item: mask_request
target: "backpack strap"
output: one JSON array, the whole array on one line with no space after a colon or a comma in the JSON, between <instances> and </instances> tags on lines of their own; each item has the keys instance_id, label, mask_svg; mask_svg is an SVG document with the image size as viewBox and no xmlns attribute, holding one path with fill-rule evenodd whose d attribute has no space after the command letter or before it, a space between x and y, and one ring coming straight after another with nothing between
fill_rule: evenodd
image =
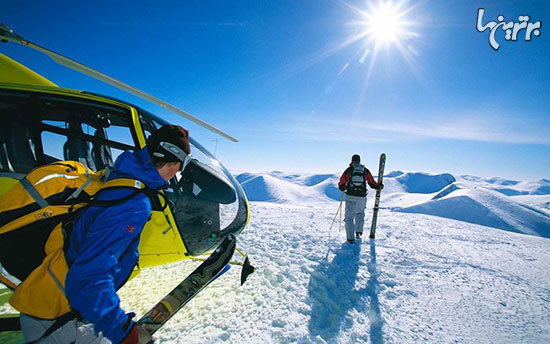
<instances>
[{"instance_id":1,"label":"backpack strap","mask_svg":"<svg viewBox=\"0 0 550 344\"><path fill-rule=\"evenodd\" d=\"M103 190L121 188L130 188L136 191L120 199L110 200L98 200L94 196L89 205L106 206L110 206L127 201L142 192L149 198L153 210L158 211L162 211L167 207L168 203L166 196L163 193L147 187L145 184L138 180L126 178L116 178L118 179L107 180L103 185L100 191ZM158 195L164 198L164 203L160 202Z\"/></svg>"},{"instance_id":2,"label":"backpack strap","mask_svg":"<svg viewBox=\"0 0 550 344\"><path fill-rule=\"evenodd\" d=\"M35 201L40 207L41 208L45 208L49 206L49 204L40 194L34 187L26 177L23 177L20 181L20 182L23 187L27 192Z\"/></svg>"},{"instance_id":3,"label":"backpack strap","mask_svg":"<svg viewBox=\"0 0 550 344\"><path fill-rule=\"evenodd\" d=\"M112 188L132 188L140 190L147 188L145 184L140 181L135 179L122 178L118 178L116 179L109 180L105 182L104 182L102 188L101 186L101 190Z\"/></svg>"},{"instance_id":4,"label":"backpack strap","mask_svg":"<svg viewBox=\"0 0 550 344\"><path fill-rule=\"evenodd\" d=\"M151 203L152 210L155 211L159 211L163 212L166 208L168 205L168 199L165 193L155 190L147 188L142 190L149 199ZM164 202L160 202L160 198L164 199ZM167 222L170 223L170 221Z\"/></svg>"},{"instance_id":5,"label":"backpack strap","mask_svg":"<svg viewBox=\"0 0 550 344\"><path fill-rule=\"evenodd\" d=\"M73 198L77 198L79 196L83 189L84 189L92 182L92 178L90 177L89 170L84 163L85 169L85 174L87 178L86 182L85 182L66 199L66 202Z\"/></svg>"}]
</instances>

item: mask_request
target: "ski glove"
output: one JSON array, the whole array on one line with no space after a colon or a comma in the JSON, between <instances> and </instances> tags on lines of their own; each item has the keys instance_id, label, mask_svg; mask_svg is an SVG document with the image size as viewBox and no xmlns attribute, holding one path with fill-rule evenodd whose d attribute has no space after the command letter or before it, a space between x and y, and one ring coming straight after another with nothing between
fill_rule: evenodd
<instances>
[{"instance_id":1,"label":"ski glove","mask_svg":"<svg viewBox=\"0 0 550 344\"><path fill-rule=\"evenodd\" d=\"M137 344L138 342L138 330L136 325L134 324L130 330L128 334L120 344Z\"/></svg>"},{"instance_id":2,"label":"ski glove","mask_svg":"<svg viewBox=\"0 0 550 344\"><path fill-rule=\"evenodd\" d=\"M378 190L382 190L384 188L384 184L382 183L380 183L379 186Z\"/></svg>"},{"instance_id":3,"label":"ski glove","mask_svg":"<svg viewBox=\"0 0 550 344\"><path fill-rule=\"evenodd\" d=\"M345 185L339 185L338 187L340 191L345 191L346 188Z\"/></svg>"},{"instance_id":4,"label":"ski glove","mask_svg":"<svg viewBox=\"0 0 550 344\"><path fill-rule=\"evenodd\" d=\"M134 324L131 329L127 336L120 344L145 344L152 343L155 341L154 340L149 333L144 327L140 326L138 326Z\"/></svg>"},{"instance_id":5,"label":"ski glove","mask_svg":"<svg viewBox=\"0 0 550 344\"><path fill-rule=\"evenodd\" d=\"M132 312L127 314L128 318L127 322L124 326L125 330L131 324L131 328L127 335L124 339L120 344L144 344L153 343L154 340L147 330L143 325L137 326L132 320L136 314Z\"/></svg>"}]
</instances>

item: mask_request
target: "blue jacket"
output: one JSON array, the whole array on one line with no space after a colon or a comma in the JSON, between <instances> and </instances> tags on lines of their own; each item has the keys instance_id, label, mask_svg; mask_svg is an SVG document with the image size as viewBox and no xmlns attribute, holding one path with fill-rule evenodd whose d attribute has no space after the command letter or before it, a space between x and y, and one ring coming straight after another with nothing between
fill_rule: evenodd
<instances>
[{"instance_id":1,"label":"blue jacket","mask_svg":"<svg viewBox=\"0 0 550 344\"><path fill-rule=\"evenodd\" d=\"M107 207L90 206L82 210L76 217L66 257L69 268L65 283L66 295L72 307L80 312L81 316L93 323L96 332L102 331L104 335L114 343L118 343L124 339L132 326L125 327L128 317L120 307L120 299L115 292L126 282L138 260L138 246L142 230L151 213L151 202L143 192L122 203ZM124 152L117 159L112 173L109 179L128 178L140 180L148 187L156 190L164 188L168 185L161 177L151 161L146 147L134 153ZM99 200L113 200L120 199L136 191L129 189L112 189L99 192Z\"/></svg>"}]
</instances>

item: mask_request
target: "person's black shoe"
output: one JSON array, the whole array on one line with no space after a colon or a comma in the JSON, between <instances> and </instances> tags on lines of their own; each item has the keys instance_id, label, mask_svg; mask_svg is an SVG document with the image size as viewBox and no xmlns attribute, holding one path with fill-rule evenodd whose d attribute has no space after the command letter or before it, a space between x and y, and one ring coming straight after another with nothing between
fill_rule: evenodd
<instances>
[{"instance_id":1,"label":"person's black shoe","mask_svg":"<svg viewBox=\"0 0 550 344\"><path fill-rule=\"evenodd\" d=\"M362 232L357 232L356 231L355 236L357 239L361 238L362 234Z\"/></svg>"},{"instance_id":2,"label":"person's black shoe","mask_svg":"<svg viewBox=\"0 0 550 344\"><path fill-rule=\"evenodd\" d=\"M349 239L346 241L350 244L353 244L355 240L351 239Z\"/></svg>"}]
</instances>

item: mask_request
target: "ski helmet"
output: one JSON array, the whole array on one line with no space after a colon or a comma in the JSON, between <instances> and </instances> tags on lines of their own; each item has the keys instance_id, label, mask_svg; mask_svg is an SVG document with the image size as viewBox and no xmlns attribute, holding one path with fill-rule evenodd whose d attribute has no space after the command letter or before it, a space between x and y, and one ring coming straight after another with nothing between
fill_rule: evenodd
<instances>
[{"instance_id":1,"label":"ski helmet","mask_svg":"<svg viewBox=\"0 0 550 344\"><path fill-rule=\"evenodd\" d=\"M189 139L189 135L187 130L180 126L167 124L152 133L147 142L149 153L154 163L161 162L181 162L182 166L190 152Z\"/></svg>"},{"instance_id":2,"label":"ski helmet","mask_svg":"<svg viewBox=\"0 0 550 344\"><path fill-rule=\"evenodd\" d=\"M352 157L351 161L354 162L360 162L360 156L358 154L354 154Z\"/></svg>"}]
</instances>

